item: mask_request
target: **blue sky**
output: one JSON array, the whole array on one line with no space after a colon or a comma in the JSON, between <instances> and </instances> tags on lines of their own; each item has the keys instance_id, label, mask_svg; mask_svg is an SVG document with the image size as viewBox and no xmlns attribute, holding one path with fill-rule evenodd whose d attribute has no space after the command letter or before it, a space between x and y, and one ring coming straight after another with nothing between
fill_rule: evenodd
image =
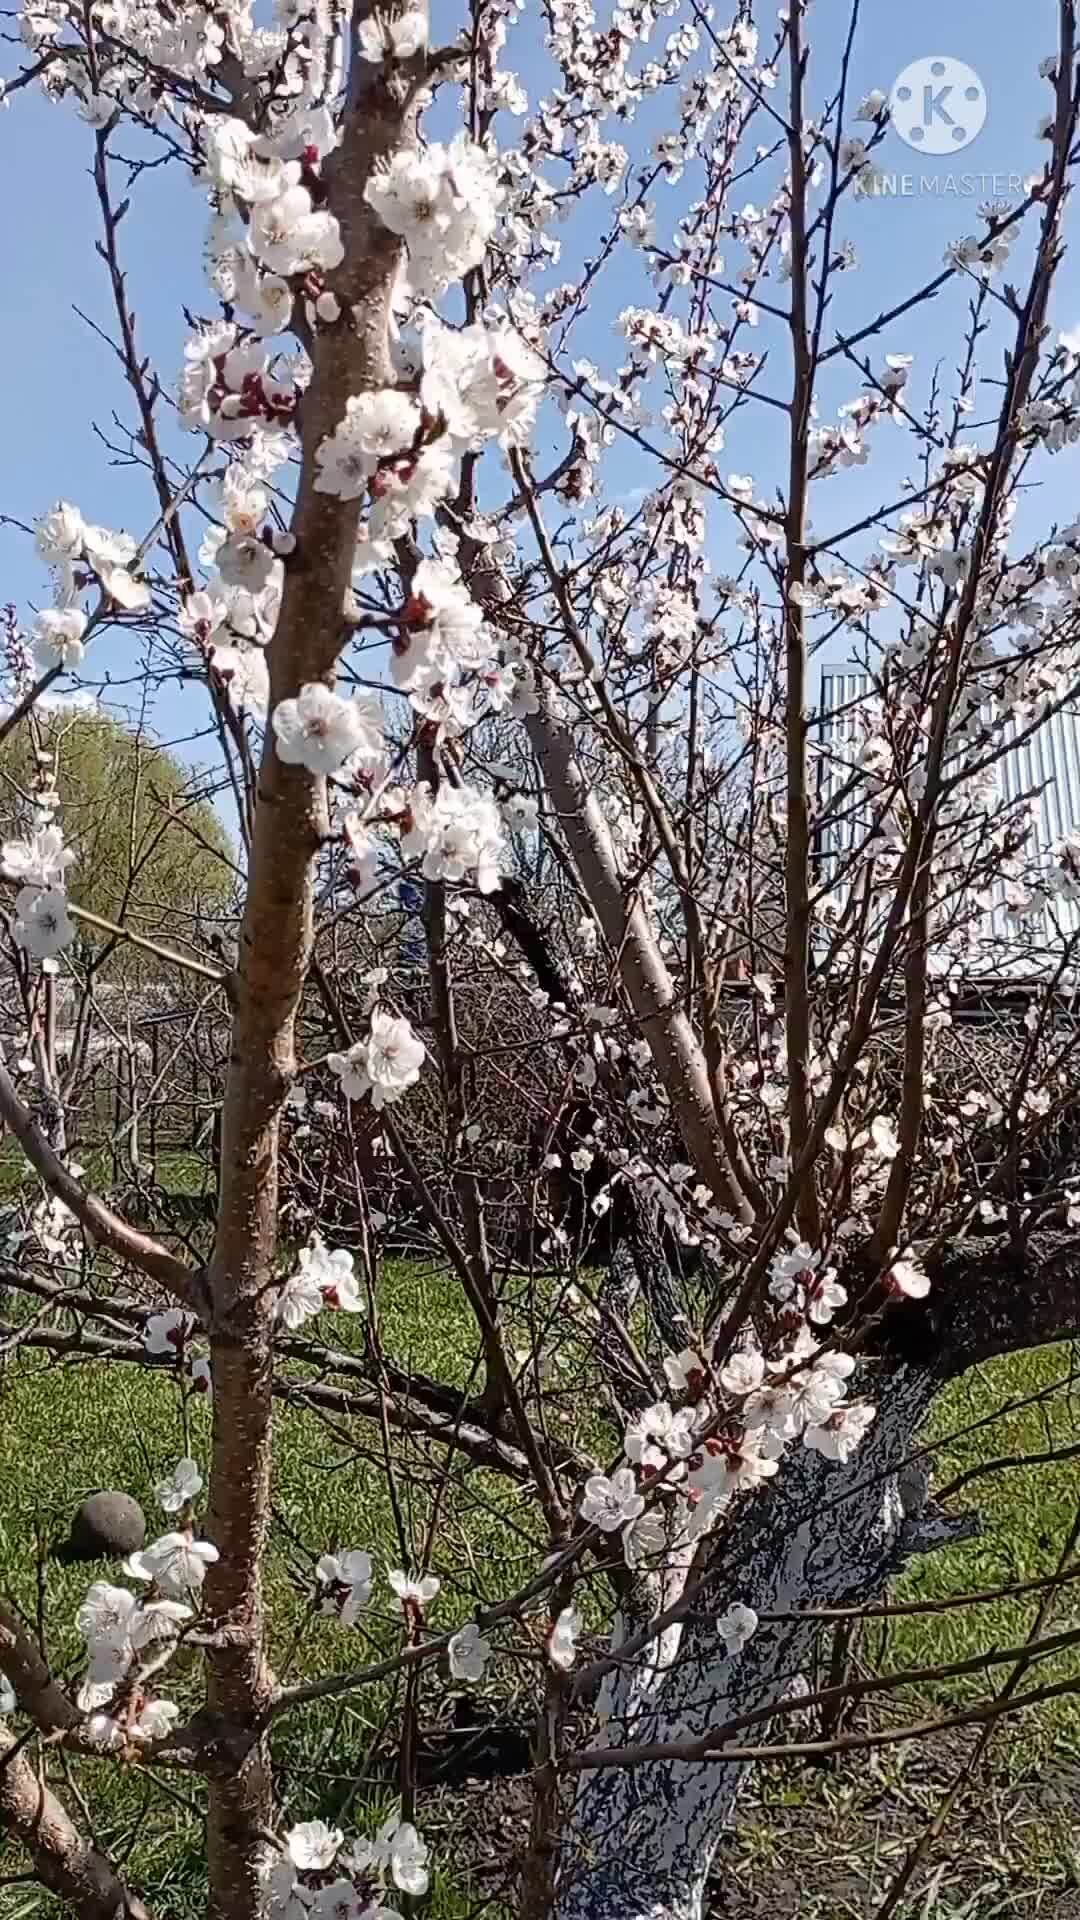
<instances>
[{"instance_id":1,"label":"blue sky","mask_svg":"<svg viewBox=\"0 0 1080 1920\"><path fill-rule=\"evenodd\" d=\"M154 515L145 479L113 464L92 423L108 431L114 407L130 418L115 360L74 309L108 328L112 321L106 272L93 250L99 224L92 182L93 135L66 106L52 107L27 88L0 114L0 137L6 144L3 251L6 270L3 327L7 376L4 437L0 450L0 510L30 520L63 495L92 518L142 534ZM878 85L887 92L900 69L921 55L948 54L976 68L988 94L988 117L979 138L959 156L935 162L916 156L891 132L875 158L886 169L1027 173L1045 154L1035 137L1036 122L1050 105L1050 89L1037 76L1038 60L1054 48L1056 0L905 0L902 6L866 0L853 70L853 98ZM199 256L205 216L203 194L175 169L164 168L140 182L122 232L141 344L168 381L175 377L186 329L181 307L209 310ZM924 195L849 205L839 232L856 243L862 265L847 287L844 318L869 317L937 268L947 241L976 229L981 190L970 199ZM921 310L889 335L888 348L915 353L921 378L939 356L957 352L960 289ZM0 601L13 599L24 608L47 597L47 585L26 536L0 526ZM811 15L811 96L817 99L832 74L848 8L841 0L819 0ZM609 288L577 346L604 364L617 364L610 320L625 302L646 302L646 284L633 279ZM815 498L817 529L843 524L866 500L866 478L855 472L824 484ZM768 477L768 432L759 409L734 433L720 465ZM1066 454L1050 467L1046 495L1029 510L1044 519L1071 519L1078 510L1076 461ZM1063 268L1053 319L1058 328L1080 323L1080 264L1073 258ZM567 255L553 277L568 280L587 242L571 228L563 228ZM534 98L547 81L530 60L519 60L523 80ZM657 192L663 217L666 193L677 208L689 197L685 184ZM857 392L857 376L842 375L828 403ZM896 478L903 476L907 449L896 436ZM0 51L0 71L15 71L14 49ZM517 123L504 116L502 139L509 143ZM618 468L634 484L632 458Z\"/></svg>"}]
</instances>

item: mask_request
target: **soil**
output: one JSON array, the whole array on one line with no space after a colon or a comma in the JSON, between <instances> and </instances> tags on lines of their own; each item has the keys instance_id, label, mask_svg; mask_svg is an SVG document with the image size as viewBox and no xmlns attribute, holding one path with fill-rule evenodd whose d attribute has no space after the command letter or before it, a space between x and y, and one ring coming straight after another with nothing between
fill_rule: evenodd
<instances>
[{"instance_id":1,"label":"soil","mask_svg":"<svg viewBox=\"0 0 1080 1920\"><path fill-rule=\"evenodd\" d=\"M914 1746L883 1749L819 1768L793 1764L760 1769L741 1804L739 1821L720 1843L710 1882L708 1920L873 1920L892 1880L923 1832L970 1752L970 1735L953 1733ZM944 1832L921 1864L893 1920L1080 1920L1080 1757L1066 1755L1028 1776L1015 1766L1020 1756L1003 1733L991 1764L966 1787ZM527 1842L531 1795L528 1777L473 1779L424 1791L417 1816L435 1844L443 1831L466 1870L470 1914L516 1915L516 1877Z\"/></svg>"}]
</instances>

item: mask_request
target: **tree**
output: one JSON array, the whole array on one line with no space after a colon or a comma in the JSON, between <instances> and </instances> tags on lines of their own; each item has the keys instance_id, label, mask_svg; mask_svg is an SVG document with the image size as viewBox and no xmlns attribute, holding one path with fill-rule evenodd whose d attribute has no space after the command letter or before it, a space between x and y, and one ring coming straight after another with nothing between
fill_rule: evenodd
<instances>
[{"instance_id":1,"label":"tree","mask_svg":"<svg viewBox=\"0 0 1080 1920\"><path fill-rule=\"evenodd\" d=\"M200 790L202 783L159 745L106 716L59 709L37 716L33 738L25 728L7 740L0 764L4 780L0 822L5 838L15 838L30 830L36 790L43 779L63 796L65 833L86 878L79 895L88 950L109 979L148 980L154 975L154 956L128 942L130 934L174 940L208 939L216 918L231 911L233 884L228 838L214 808Z\"/></svg>"},{"instance_id":2,"label":"tree","mask_svg":"<svg viewBox=\"0 0 1080 1920\"><path fill-rule=\"evenodd\" d=\"M30 80L89 119L117 349L135 415L126 446L154 488L153 517L139 546L60 502L36 530L56 602L34 621L39 679L12 687L10 733L63 671L87 676L135 636L146 687L201 677L243 847L244 899L231 945L173 958L215 989L204 1019L230 1025L214 1234L206 1248L121 1218L71 1168L49 1046L0 1075L0 1109L52 1201L5 1277L50 1315L16 1332L26 1346L164 1368L181 1394L213 1384L211 1457L181 1463L162 1497L176 1528L128 1563L136 1589L92 1589L79 1621L89 1664L75 1697L47 1670L28 1624L5 1610L0 1662L28 1724L0 1776L0 1819L26 1843L38 1877L89 1917L143 1908L33 1771L32 1741L189 1772L206 1784L208 1911L218 1920L362 1912L427 1889L414 1771L421 1700L513 1653L529 1671L535 1717L532 1825L517 1907L526 1920L698 1920L710 1861L745 1768L780 1750L819 1620L868 1605L903 1561L971 1525L934 1507L917 1432L942 1384L992 1356L1074 1335L1080 1325L1074 1113L1076 835L1031 843L1030 800L1002 771L1076 702L1080 527L1024 514L1027 487L1076 436L1080 342L1049 319L1077 150L1076 7L1062 0L1046 84L1046 162L883 307L861 285L847 226L883 181L888 99L852 91L859 4L834 62L805 0L757 25L743 0L728 23L691 7L659 48L652 8L543 13L548 89L515 144L505 116L529 107L501 52L541 20L477 0L456 40L431 47L424 11L290 7L268 31L239 11L37 5L23 19ZM309 1681L277 1679L264 1599L274 1421L298 1402L379 1432L404 1562L386 1581L360 1548L319 1557L303 1604L371 1625L383 1656ZM336 1829L279 1823L270 1731L322 1700L361 1695L391 1674L401 1679L400 1819L348 1856ZM183 460L160 383L142 357L121 256L120 171L151 192L150 157L196 171L209 193L211 313L191 330L177 404L198 456ZM455 1276L476 1328L469 1384L430 1377L384 1347L377 1304L396 1191ZM529 1119L502 1172L539 1216L553 1158L592 1182L587 1214L627 1204L609 1275L596 1286L586 1237L544 1218L526 1261L489 1230L493 1088ZM533 1515L527 1575L444 1628L468 1587L440 1525L481 1469L506 1477ZM36 831L5 846L16 944L36 961L64 965L80 883L51 800ZM1074 1575L1079 1517L1022 1645L987 1656L1005 1677L967 1717L986 1726L1045 1697L1030 1669L1078 1638L1049 1619L1060 1584ZM842 728L814 729L812 661L835 642L873 687ZM388 888L403 873L421 888L427 972L400 969ZM906 332L927 306L956 325L946 362L913 365ZM1005 917L1010 1003L986 973L987 896ZM331 1310L365 1314L363 1354L305 1329ZM972 996L995 1018L993 1077L960 1028ZM612 273L620 300L618 368L593 364ZM168 1697L169 1670L193 1655L206 1690L188 1716ZM282 1183L284 1133L302 1162L333 1141L331 1173ZM555 212L582 253L575 279L556 284ZM722 474L724 436L771 471ZM553 1352L578 1370L569 1413L548 1371ZM493 767L484 730L500 714L510 757ZM388 1208L370 1204L378 1159L394 1168ZM437 1089L437 1123L419 1129L420 1088ZM504 888L514 833L526 885ZM396 1476L416 1470L407 1522Z\"/></svg>"},{"instance_id":3,"label":"tree","mask_svg":"<svg viewBox=\"0 0 1080 1920\"><path fill-rule=\"evenodd\" d=\"M156 1145L158 1108L175 1104L175 1059L174 1032L191 1014L180 1005L173 980L175 953L192 958L232 917L234 882L227 835L204 789L208 783L154 743L106 715L63 706L31 711L26 726L6 739L0 758L0 833L9 844L33 833L35 821L49 817L54 795L63 790L66 845L85 876L73 914L77 937L68 948L65 978L41 969L31 950L10 937L4 1025L38 1060L40 1076L56 1098L52 1121L84 1158L109 1129L121 1101L128 1110L122 1128L111 1130L113 1157L138 1165L141 1120Z\"/></svg>"}]
</instances>

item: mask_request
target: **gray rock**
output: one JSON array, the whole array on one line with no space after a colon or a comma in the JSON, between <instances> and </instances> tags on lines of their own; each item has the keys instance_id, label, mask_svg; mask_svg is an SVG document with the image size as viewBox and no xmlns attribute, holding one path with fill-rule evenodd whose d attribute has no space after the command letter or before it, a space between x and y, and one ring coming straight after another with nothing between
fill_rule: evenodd
<instances>
[{"instance_id":1,"label":"gray rock","mask_svg":"<svg viewBox=\"0 0 1080 1920\"><path fill-rule=\"evenodd\" d=\"M55 1559L66 1563L104 1559L120 1559L142 1547L146 1537L146 1523L143 1511L135 1499L123 1492L99 1491L85 1499L75 1513L67 1540L55 1549Z\"/></svg>"}]
</instances>

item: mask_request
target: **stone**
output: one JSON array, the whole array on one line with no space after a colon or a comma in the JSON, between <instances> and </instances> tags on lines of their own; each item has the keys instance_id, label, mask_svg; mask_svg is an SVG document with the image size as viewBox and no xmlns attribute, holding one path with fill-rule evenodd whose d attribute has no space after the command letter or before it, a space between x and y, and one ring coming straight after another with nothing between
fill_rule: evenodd
<instances>
[{"instance_id":1,"label":"stone","mask_svg":"<svg viewBox=\"0 0 1080 1920\"><path fill-rule=\"evenodd\" d=\"M55 1558L66 1563L104 1559L121 1559L141 1548L146 1540L146 1522L142 1509L136 1500L125 1492L99 1491L91 1495L81 1503L72 1520L68 1539L55 1549Z\"/></svg>"}]
</instances>

